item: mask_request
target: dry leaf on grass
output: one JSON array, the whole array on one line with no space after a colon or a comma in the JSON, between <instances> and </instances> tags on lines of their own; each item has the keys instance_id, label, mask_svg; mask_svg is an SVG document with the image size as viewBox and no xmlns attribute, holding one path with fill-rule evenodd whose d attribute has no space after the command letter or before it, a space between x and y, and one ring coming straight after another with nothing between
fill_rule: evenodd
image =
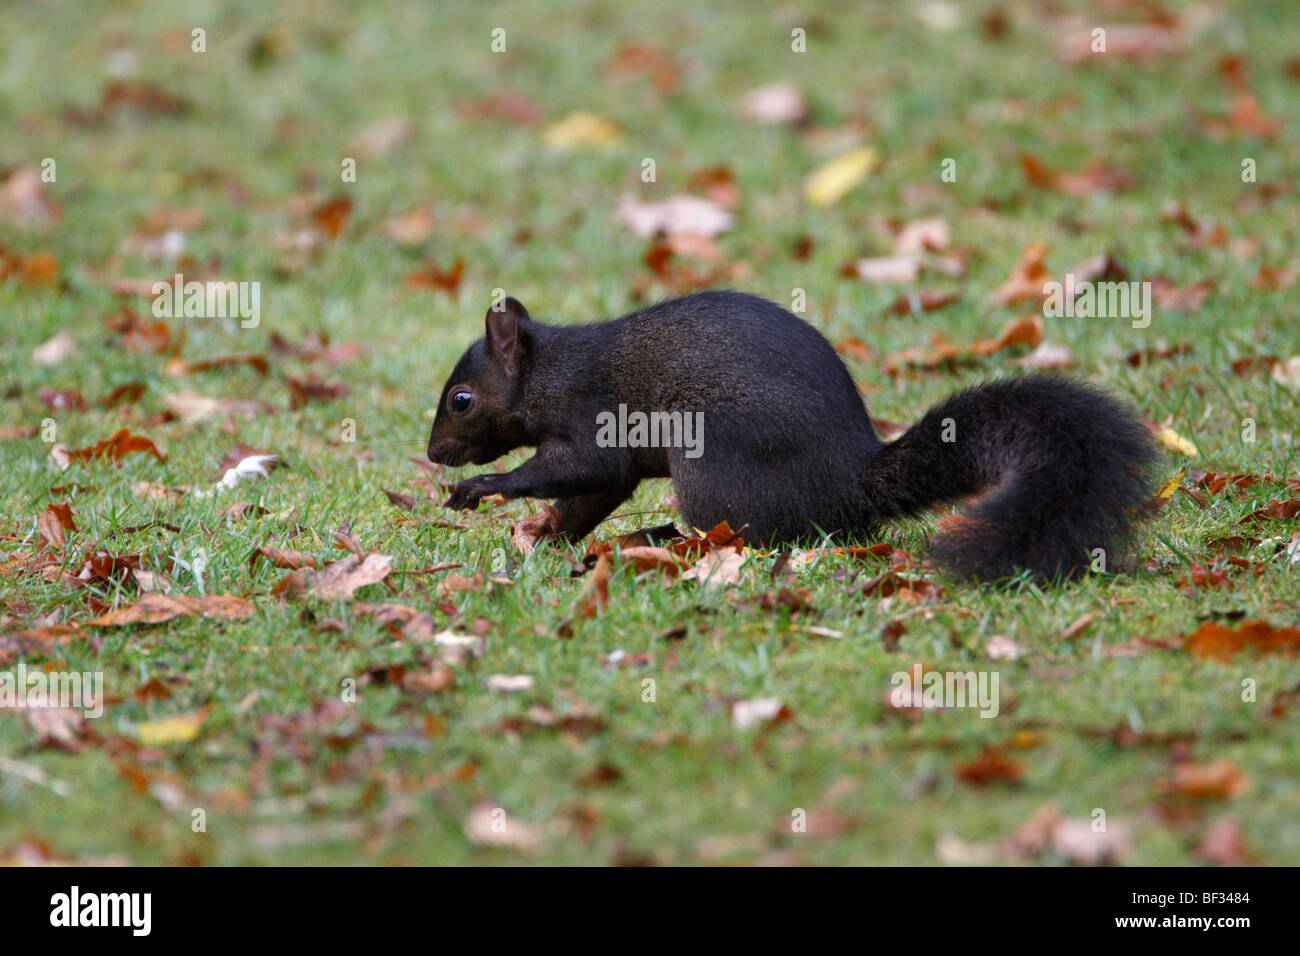
<instances>
[{"instance_id":1,"label":"dry leaf on grass","mask_svg":"<svg viewBox=\"0 0 1300 956\"><path fill-rule=\"evenodd\" d=\"M74 520L72 509L68 501L49 504L37 520L37 527L41 536L51 548L57 550L62 548L66 542L64 532L78 530Z\"/></svg>"},{"instance_id":2,"label":"dry leaf on grass","mask_svg":"<svg viewBox=\"0 0 1300 956\"><path fill-rule=\"evenodd\" d=\"M523 518L513 526L511 531L512 541L525 557L533 551L542 538L558 533L561 513L551 505L543 503L541 512Z\"/></svg>"},{"instance_id":3,"label":"dry leaf on grass","mask_svg":"<svg viewBox=\"0 0 1300 956\"><path fill-rule=\"evenodd\" d=\"M711 238L731 229L734 224L734 216L716 203L709 200L687 195L677 195L658 202L643 202L625 193L620 199L615 212L616 220L629 228L638 236L648 238L660 233L669 236L686 234Z\"/></svg>"},{"instance_id":4,"label":"dry leaf on grass","mask_svg":"<svg viewBox=\"0 0 1300 956\"><path fill-rule=\"evenodd\" d=\"M208 713L208 707L198 711L135 724L132 729L137 739L146 746L160 746L173 743L183 743L195 740Z\"/></svg>"},{"instance_id":5,"label":"dry leaf on grass","mask_svg":"<svg viewBox=\"0 0 1300 956\"><path fill-rule=\"evenodd\" d=\"M1185 761L1175 765L1171 777L1162 782L1166 790L1174 794L1199 799L1225 799L1238 796L1248 788L1249 781L1231 760L1219 759L1206 763Z\"/></svg>"},{"instance_id":6,"label":"dry leaf on grass","mask_svg":"<svg viewBox=\"0 0 1300 956\"><path fill-rule=\"evenodd\" d=\"M741 580L743 567L746 559L742 553L728 549L711 552L703 556L681 575L682 580L695 580L703 582L708 588L722 588L738 584Z\"/></svg>"},{"instance_id":7,"label":"dry leaf on grass","mask_svg":"<svg viewBox=\"0 0 1300 956\"><path fill-rule=\"evenodd\" d=\"M351 600L356 590L362 587L377 583L387 577L391 570L392 556L373 553L362 556L350 553L339 561L333 562L318 570L303 568L294 571L273 587L271 594L294 598L310 596L326 599Z\"/></svg>"},{"instance_id":8,"label":"dry leaf on grass","mask_svg":"<svg viewBox=\"0 0 1300 956\"><path fill-rule=\"evenodd\" d=\"M1197 657L1227 660L1239 654L1248 652L1293 655L1300 651L1300 628L1292 627L1274 628L1263 620L1243 623L1235 629L1213 621L1204 622L1184 640L1184 648Z\"/></svg>"},{"instance_id":9,"label":"dry leaf on grass","mask_svg":"<svg viewBox=\"0 0 1300 956\"><path fill-rule=\"evenodd\" d=\"M150 593L135 602L108 612L88 622L90 626L114 627L135 624L155 624L162 623L184 616L200 616L206 618L233 620L244 618L256 612L253 604L231 594L194 596Z\"/></svg>"},{"instance_id":10,"label":"dry leaf on grass","mask_svg":"<svg viewBox=\"0 0 1300 956\"><path fill-rule=\"evenodd\" d=\"M575 112L552 124L543 131L543 143L549 149L564 152L586 147L604 148L621 142L624 137L622 130L612 122L589 112Z\"/></svg>"},{"instance_id":11,"label":"dry leaf on grass","mask_svg":"<svg viewBox=\"0 0 1300 956\"><path fill-rule=\"evenodd\" d=\"M871 147L857 147L830 160L819 167L804 180L803 189L805 197L810 204L818 208L827 208L835 204L879 167L881 160L879 153Z\"/></svg>"},{"instance_id":12,"label":"dry leaf on grass","mask_svg":"<svg viewBox=\"0 0 1300 956\"><path fill-rule=\"evenodd\" d=\"M1053 277L1044 263L1048 248L1045 243L1035 242L1026 247L1007 280L992 294L993 301L1000 305L1012 305L1027 300L1037 302L1042 300L1046 295L1044 287Z\"/></svg>"},{"instance_id":13,"label":"dry leaf on grass","mask_svg":"<svg viewBox=\"0 0 1300 956\"><path fill-rule=\"evenodd\" d=\"M1023 774L1023 765L1005 757L998 749L986 746L975 759L960 764L955 768L958 778L964 782L979 786L986 786L994 782L1017 783Z\"/></svg>"},{"instance_id":14,"label":"dry leaf on grass","mask_svg":"<svg viewBox=\"0 0 1300 956\"><path fill-rule=\"evenodd\" d=\"M773 125L798 125L807 118L807 106L801 90L791 82L782 81L751 89L740 100L740 114L759 123Z\"/></svg>"},{"instance_id":15,"label":"dry leaf on grass","mask_svg":"<svg viewBox=\"0 0 1300 956\"><path fill-rule=\"evenodd\" d=\"M130 430L123 428L107 439L99 442L93 446L77 449L67 449L62 446L54 446L63 449L63 456L55 456L53 448L50 455L58 462L62 460L87 462L108 457L116 466L127 453L143 452L151 454L161 462L166 462L167 456L149 439L143 436L130 434ZM67 463L61 465L60 470L66 470Z\"/></svg>"},{"instance_id":16,"label":"dry leaf on grass","mask_svg":"<svg viewBox=\"0 0 1300 956\"><path fill-rule=\"evenodd\" d=\"M60 332L33 350L31 354L32 362L37 365L46 366L53 366L59 364L76 350L76 342L65 332Z\"/></svg>"}]
</instances>

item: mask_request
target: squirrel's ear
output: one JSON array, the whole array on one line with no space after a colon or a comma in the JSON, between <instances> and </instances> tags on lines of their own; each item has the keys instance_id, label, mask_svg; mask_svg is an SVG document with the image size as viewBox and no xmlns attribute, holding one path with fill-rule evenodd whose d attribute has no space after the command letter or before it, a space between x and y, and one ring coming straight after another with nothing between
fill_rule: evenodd
<instances>
[{"instance_id":1,"label":"squirrel's ear","mask_svg":"<svg viewBox=\"0 0 1300 956\"><path fill-rule=\"evenodd\" d=\"M523 346L519 325L520 321L530 318L528 312L520 302L512 297L508 297L489 308L485 318L485 336L489 351L501 361L508 374L514 375L518 369Z\"/></svg>"}]
</instances>

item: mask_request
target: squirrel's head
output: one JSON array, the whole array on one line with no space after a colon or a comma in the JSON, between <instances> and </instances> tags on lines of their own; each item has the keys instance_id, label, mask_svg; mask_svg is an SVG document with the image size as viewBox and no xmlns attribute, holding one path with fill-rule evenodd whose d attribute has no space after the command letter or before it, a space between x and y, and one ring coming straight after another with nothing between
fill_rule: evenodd
<instances>
[{"instance_id":1,"label":"squirrel's head","mask_svg":"<svg viewBox=\"0 0 1300 956\"><path fill-rule=\"evenodd\" d=\"M438 404L427 451L430 460L447 465L486 464L527 442L520 401L529 348L528 311L516 299L507 297L487 310L485 321L485 336L474 343L462 356L445 385Z\"/></svg>"}]
</instances>

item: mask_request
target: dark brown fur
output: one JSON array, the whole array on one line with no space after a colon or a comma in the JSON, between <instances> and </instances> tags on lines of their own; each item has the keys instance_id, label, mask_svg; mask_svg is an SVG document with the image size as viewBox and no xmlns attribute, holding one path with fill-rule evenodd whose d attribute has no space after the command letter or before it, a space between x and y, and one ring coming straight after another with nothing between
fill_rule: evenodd
<instances>
[{"instance_id":1,"label":"dark brown fur","mask_svg":"<svg viewBox=\"0 0 1300 956\"><path fill-rule=\"evenodd\" d=\"M1132 535L1135 512L1147 499L1155 450L1140 420L1101 391L1055 376L1033 376L987 383L949 398L893 444L880 442L845 365L814 328L773 303L736 292L706 292L668 301L621 318L585 326L561 327L535 322L513 298L487 313L485 335L463 355L443 390L429 443L429 457L444 464L486 463L519 446L535 446L538 453L511 473L479 475L456 484L447 507L472 508L486 494L556 498L562 535L582 538L631 494L641 479L671 476L683 515L694 527L707 529L724 519L755 543L808 540L828 533L870 534L880 522L988 491L962 530L939 539L933 553L956 573L988 580L1026 569L1046 578L1078 574L1099 547L1112 567ZM692 459L683 448L598 447L597 415L616 412L620 403L635 411L703 412L704 454ZM473 393L470 409L458 414L448 402L461 391Z\"/></svg>"}]
</instances>

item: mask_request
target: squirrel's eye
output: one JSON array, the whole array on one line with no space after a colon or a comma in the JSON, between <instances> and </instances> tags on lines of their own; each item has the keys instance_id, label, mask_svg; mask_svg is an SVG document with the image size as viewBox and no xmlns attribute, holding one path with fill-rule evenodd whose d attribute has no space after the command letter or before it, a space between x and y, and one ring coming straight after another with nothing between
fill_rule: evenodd
<instances>
[{"instance_id":1,"label":"squirrel's eye","mask_svg":"<svg viewBox=\"0 0 1300 956\"><path fill-rule=\"evenodd\" d=\"M450 407L453 412L462 413L468 410L472 403L473 397L472 393L466 390L458 390L453 392L450 398Z\"/></svg>"}]
</instances>

